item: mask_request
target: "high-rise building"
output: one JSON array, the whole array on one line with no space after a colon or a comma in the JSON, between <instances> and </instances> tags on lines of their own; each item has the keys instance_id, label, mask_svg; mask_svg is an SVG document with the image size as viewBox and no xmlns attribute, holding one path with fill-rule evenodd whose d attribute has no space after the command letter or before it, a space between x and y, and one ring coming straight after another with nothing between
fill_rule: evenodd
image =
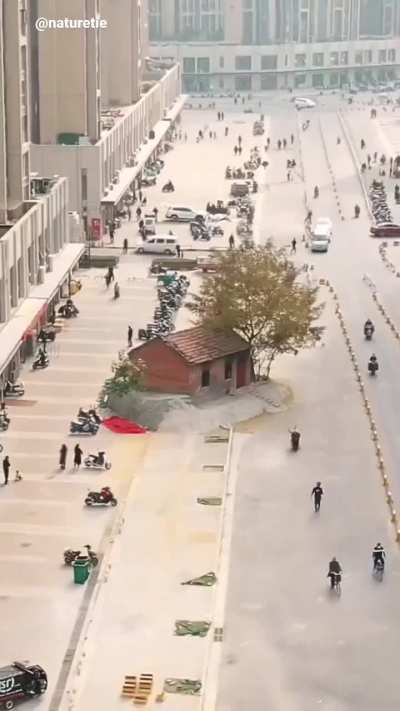
<instances>
[{"instance_id":1,"label":"high-rise building","mask_svg":"<svg viewBox=\"0 0 400 711\"><path fill-rule=\"evenodd\" d=\"M84 244L70 243L70 220L68 214L68 186L66 178L46 172L33 175L31 171L30 148L30 118L31 96L29 90L29 51L28 0L0 0L0 398L3 399L4 380L18 370L19 362L34 348L38 329L53 309L61 288L68 281L70 273L84 249Z\"/></svg>"},{"instance_id":2,"label":"high-rise building","mask_svg":"<svg viewBox=\"0 0 400 711\"><path fill-rule=\"evenodd\" d=\"M69 207L82 217L87 237L101 239L107 223L142 169L138 162L137 156L145 142L150 156L168 128L168 122L162 123L163 133L153 129L162 122L175 102L172 118L177 110L177 101L181 94L181 70L177 64L168 71L148 71L146 59L149 53L147 0L30 0L30 30L34 39L30 45L30 61L35 108L32 129L31 161L34 170L40 173L46 168L69 179ZM64 19L94 21L95 27L59 29L48 28L45 32L36 32L35 25L39 17L63 23Z\"/></svg>"},{"instance_id":3,"label":"high-rise building","mask_svg":"<svg viewBox=\"0 0 400 711\"><path fill-rule=\"evenodd\" d=\"M184 87L187 91L257 90L306 86L323 87L334 87L353 82L385 82L398 78L400 69L400 0L175 0L149 0L149 25L152 57L178 59L182 63Z\"/></svg>"}]
</instances>

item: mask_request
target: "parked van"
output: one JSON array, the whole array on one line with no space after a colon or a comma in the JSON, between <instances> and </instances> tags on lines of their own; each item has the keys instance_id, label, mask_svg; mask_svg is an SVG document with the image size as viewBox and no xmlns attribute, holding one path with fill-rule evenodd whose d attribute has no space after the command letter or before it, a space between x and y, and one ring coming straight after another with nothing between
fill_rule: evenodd
<instances>
[{"instance_id":1,"label":"parked van","mask_svg":"<svg viewBox=\"0 0 400 711\"><path fill-rule=\"evenodd\" d=\"M176 254L176 248L178 244L176 236L166 235L157 234L157 235L143 242L143 244L138 247L136 251L138 254L149 253L171 255Z\"/></svg>"}]
</instances>

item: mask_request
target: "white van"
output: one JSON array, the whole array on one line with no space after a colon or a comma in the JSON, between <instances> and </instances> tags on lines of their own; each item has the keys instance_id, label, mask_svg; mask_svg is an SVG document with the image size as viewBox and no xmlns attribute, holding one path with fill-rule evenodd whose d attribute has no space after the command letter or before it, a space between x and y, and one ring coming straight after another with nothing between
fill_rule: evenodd
<instances>
[{"instance_id":1,"label":"white van","mask_svg":"<svg viewBox=\"0 0 400 711\"><path fill-rule=\"evenodd\" d=\"M294 100L294 104L297 110L315 108L316 106L316 102L311 99L303 97L296 97Z\"/></svg>"},{"instance_id":2,"label":"white van","mask_svg":"<svg viewBox=\"0 0 400 711\"><path fill-rule=\"evenodd\" d=\"M153 237L143 242L143 244L138 247L136 251L139 254L149 253L158 254L172 255L176 254L176 249L178 244L176 236L158 234Z\"/></svg>"}]
</instances>

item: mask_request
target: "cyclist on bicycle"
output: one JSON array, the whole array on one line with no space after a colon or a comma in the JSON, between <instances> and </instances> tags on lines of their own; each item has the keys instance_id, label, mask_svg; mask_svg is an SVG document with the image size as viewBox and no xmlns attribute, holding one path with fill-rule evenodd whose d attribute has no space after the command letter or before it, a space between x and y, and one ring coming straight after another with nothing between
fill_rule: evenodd
<instances>
[{"instance_id":1,"label":"cyclist on bicycle","mask_svg":"<svg viewBox=\"0 0 400 711\"><path fill-rule=\"evenodd\" d=\"M331 589L333 589L341 581L341 577L342 569L339 562L337 561L336 557L333 557L329 564L329 569L327 577L331 578L330 579Z\"/></svg>"}]
</instances>

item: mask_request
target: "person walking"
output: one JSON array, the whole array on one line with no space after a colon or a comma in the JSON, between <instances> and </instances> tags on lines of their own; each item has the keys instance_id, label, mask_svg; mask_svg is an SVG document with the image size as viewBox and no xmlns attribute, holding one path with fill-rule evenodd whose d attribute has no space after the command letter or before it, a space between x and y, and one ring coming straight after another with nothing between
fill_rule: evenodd
<instances>
[{"instance_id":1,"label":"person walking","mask_svg":"<svg viewBox=\"0 0 400 711\"><path fill-rule=\"evenodd\" d=\"M67 455L68 449L66 445L67 444L62 444L61 449L60 447L59 460L60 468L65 471L66 465Z\"/></svg>"},{"instance_id":2,"label":"person walking","mask_svg":"<svg viewBox=\"0 0 400 711\"><path fill-rule=\"evenodd\" d=\"M110 239L110 243L113 244L114 242L115 228L113 223L112 225L110 225L109 231Z\"/></svg>"},{"instance_id":3,"label":"person walking","mask_svg":"<svg viewBox=\"0 0 400 711\"><path fill-rule=\"evenodd\" d=\"M81 465L83 452L81 449L79 444L76 444L75 448L74 449L74 469L79 469L80 465Z\"/></svg>"},{"instance_id":4,"label":"person walking","mask_svg":"<svg viewBox=\"0 0 400 711\"><path fill-rule=\"evenodd\" d=\"M296 253L296 249L297 241L295 237L293 237L293 239L291 241L291 252L292 254Z\"/></svg>"},{"instance_id":5,"label":"person walking","mask_svg":"<svg viewBox=\"0 0 400 711\"><path fill-rule=\"evenodd\" d=\"M321 499L323 495L323 490L321 486L321 482L317 482L313 489L312 490L311 495L314 499L314 508L315 512L319 512L320 509Z\"/></svg>"},{"instance_id":6,"label":"person walking","mask_svg":"<svg viewBox=\"0 0 400 711\"><path fill-rule=\"evenodd\" d=\"M131 325L129 325L128 328L128 347L132 347L133 331L133 329Z\"/></svg>"},{"instance_id":7,"label":"person walking","mask_svg":"<svg viewBox=\"0 0 400 711\"><path fill-rule=\"evenodd\" d=\"M138 223L139 222L141 217L142 211L139 205L136 210L136 215Z\"/></svg>"},{"instance_id":8,"label":"person walking","mask_svg":"<svg viewBox=\"0 0 400 711\"><path fill-rule=\"evenodd\" d=\"M4 481L4 485L8 484L10 465L9 457L7 454L3 459L3 467Z\"/></svg>"},{"instance_id":9,"label":"person walking","mask_svg":"<svg viewBox=\"0 0 400 711\"><path fill-rule=\"evenodd\" d=\"M154 207L153 212L155 221L158 222L158 208L156 207Z\"/></svg>"},{"instance_id":10,"label":"person walking","mask_svg":"<svg viewBox=\"0 0 400 711\"><path fill-rule=\"evenodd\" d=\"M128 239L126 238L124 238L123 243L123 253L126 254L128 253Z\"/></svg>"},{"instance_id":11,"label":"person walking","mask_svg":"<svg viewBox=\"0 0 400 711\"><path fill-rule=\"evenodd\" d=\"M294 134L291 134L290 138L291 142L291 145L295 144L294 143Z\"/></svg>"},{"instance_id":12,"label":"person walking","mask_svg":"<svg viewBox=\"0 0 400 711\"><path fill-rule=\"evenodd\" d=\"M181 256L181 248L179 244L177 244L176 247L176 253L178 258L182 257Z\"/></svg>"},{"instance_id":13,"label":"person walking","mask_svg":"<svg viewBox=\"0 0 400 711\"><path fill-rule=\"evenodd\" d=\"M229 248L232 249L233 249L235 245L235 241L234 236L232 233L229 237Z\"/></svg>"}]
</instances>

